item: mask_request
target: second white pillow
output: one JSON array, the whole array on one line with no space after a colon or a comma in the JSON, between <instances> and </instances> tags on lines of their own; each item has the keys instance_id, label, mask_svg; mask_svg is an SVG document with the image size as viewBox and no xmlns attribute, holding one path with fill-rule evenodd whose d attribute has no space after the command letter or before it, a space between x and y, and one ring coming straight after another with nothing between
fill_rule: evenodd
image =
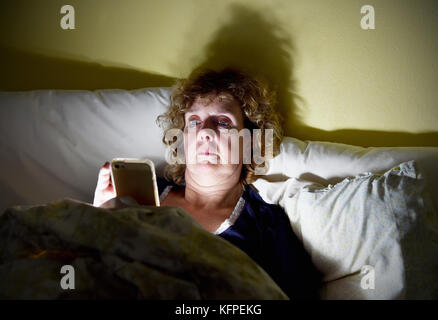
<instances>
[{"instance_id":1,"label":"second white pillow","mask_svg":"<svg viewBox=\"0 0 438 320\"><path fill-rule=\"evenodd\" d=\"M272 184L259 182L262 196L280 204L288 215L295 233L301 238L315 265L324 275L325 286L321 294L324 299L421 299L438 298L438 237L431 227L436 224L430 200L424 192L425 182L414 161L409 161L380 175L369 173L360 174L353 178L348 178L332 186L324 187L294 179ZM373 277L370 282L366 279L367 284L363 283L364 276Z\"/></svg>"}]
</instances>

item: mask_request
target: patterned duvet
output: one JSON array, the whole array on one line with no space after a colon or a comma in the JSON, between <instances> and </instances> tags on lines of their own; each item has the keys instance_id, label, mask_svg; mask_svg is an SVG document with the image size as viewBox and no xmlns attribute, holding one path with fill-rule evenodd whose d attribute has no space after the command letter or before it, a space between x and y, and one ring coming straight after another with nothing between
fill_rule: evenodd
<instances>
[{"instance_id":1,"label":"patterned duvet","mask_svg":"<svg viewBox=\"0 0 438 320\"><path fill-rule=\"evenodd\" d=\"M137 207L114 210L97 208L85 203L71 200L63 200L40 206L20 206L9 208L0 215L0 298L5 299L287 299L286 295L260 267L243 252L226 241L206 231L183 210L175 207ZM69 283L69 287L61 286L62 282ZM64 265L69 271L60 272Z\"/></svg>"}]
</instances>

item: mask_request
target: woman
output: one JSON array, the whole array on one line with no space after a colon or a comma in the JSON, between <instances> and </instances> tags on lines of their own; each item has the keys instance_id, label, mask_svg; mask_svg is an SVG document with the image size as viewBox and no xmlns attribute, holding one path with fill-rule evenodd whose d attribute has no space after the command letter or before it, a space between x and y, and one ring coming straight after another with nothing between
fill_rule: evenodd
<instances>
[{"instance_id":1,"label":"woman","mask_svg":"<svg viewBox=\"0 0 438 320\"><path fill-rule=\"evenodd\" d=\"M260 129L273 131L272 140L266 144L262 138L259 143L261 150L271 147L277 154L282 137L278 117L273 108L275 96L261 80L252 78L233 69L226 69L219 72L209 70L192 75L189 79L177 82L171 97L171 104L167 112L159 117L158 121L165 128L164 143L173 148L173 155L178 158L174 141L166 139L168 131L178 129L183 130L184 156L186 163L175 163L167 166L164 179L158 179L161 206L180 206L207 230L227 240L245 252L263 268L290 298L304 299L317 297L317 288L319 284L320 276L291 227L289 219L281 207L265 203L250 184L257 179L257 169L265 165L256 162L252 156L250 163L243 161L244 156L243 152L249 145L248 141L242 141L237 149L239 161L231 161L235 149L225 132ZM106 207L122 206L120 199L116 199L110 180L109 165L107 162L100 171L94 204Z\"/></svg>"}]
</instances>

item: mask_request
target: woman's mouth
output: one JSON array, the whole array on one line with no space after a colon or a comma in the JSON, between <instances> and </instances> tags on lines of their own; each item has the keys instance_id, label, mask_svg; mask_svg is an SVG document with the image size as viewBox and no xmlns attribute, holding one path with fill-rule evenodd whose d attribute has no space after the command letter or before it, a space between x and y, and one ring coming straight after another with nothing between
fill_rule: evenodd
<instances>
[{"instance_id":1,"label":"woman's mouth","mask_svg":"<svg viewBox=\"0 0 438 320\"><path fill-rule=\"evenodd\" d=\"M216 155L216 153L214 152L209 151L205 151L203 152L199 152L198 155L202 155L207 156Z\"/></svg>"}]
</instances>

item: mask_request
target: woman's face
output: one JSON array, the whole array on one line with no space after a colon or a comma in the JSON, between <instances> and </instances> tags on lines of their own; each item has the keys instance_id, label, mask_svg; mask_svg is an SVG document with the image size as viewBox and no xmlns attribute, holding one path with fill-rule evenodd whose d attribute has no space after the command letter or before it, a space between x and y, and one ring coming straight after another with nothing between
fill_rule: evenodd
<instances>
[{"instance_id":1,"label":"woman's face","mask_svg":"<svg viewBox=\"0 0 438 320\"><path fill-rule=\"evenodd\" d=\"M184 147L185 145L186 169L189 174L194 174L200 176L207 183L219 182L217 179L232 175L240 175L242 167L241 161L237 163L232 163L231 158L232 152L236 153L236 148L232 148L231 139L227 136L223 134L234 128L238 131L244 128L244 120L242 110L240 106L236 100L230 97L219 98L214 96L209 96L214 98L212 101L200 98L196 99L193 105L185 114ZM237 148L238 159L241 160L241 146Z\"/></svg>"}]
</instances>

